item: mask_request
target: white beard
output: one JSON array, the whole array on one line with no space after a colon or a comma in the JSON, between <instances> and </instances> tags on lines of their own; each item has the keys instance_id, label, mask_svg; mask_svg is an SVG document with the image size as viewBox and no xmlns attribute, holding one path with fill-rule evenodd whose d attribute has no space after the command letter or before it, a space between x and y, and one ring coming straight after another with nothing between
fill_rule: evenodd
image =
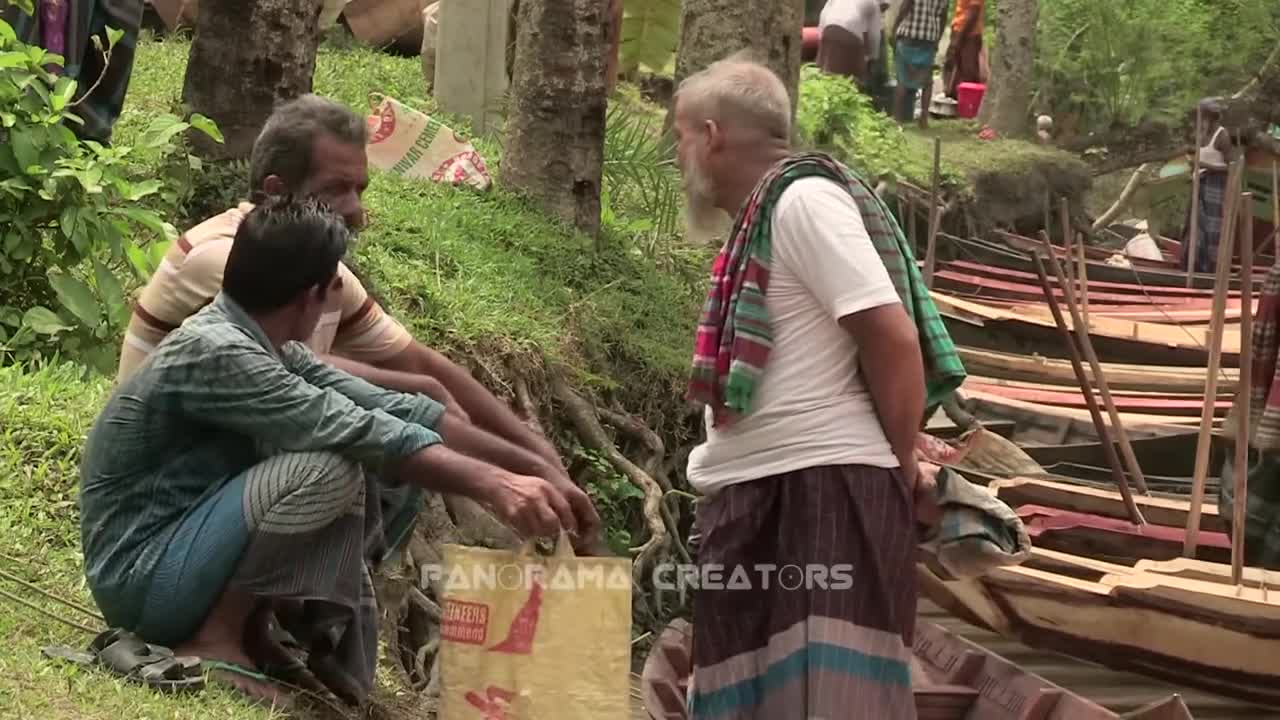
<instances>
[{"instance_id":1,"label":"white beard","mask_svg":"<svg viewBox=\"0 0 1280 720\"><path fill-rule=\"evenodd\" d=\"M687 237L690 241L701 244L720 244L722 237L729 228L732 219L722 210L714 205L714 194L711 180L694 161L690 161L690 166L685 173L684 183L686 198Z\"/></svg>"}]
</instances>

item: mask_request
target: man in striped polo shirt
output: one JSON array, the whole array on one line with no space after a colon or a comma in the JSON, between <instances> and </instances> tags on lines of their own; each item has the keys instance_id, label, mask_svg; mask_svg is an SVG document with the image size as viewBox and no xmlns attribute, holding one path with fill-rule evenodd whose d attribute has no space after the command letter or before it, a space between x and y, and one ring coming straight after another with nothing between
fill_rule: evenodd
<instances>
[{"instance_id":1,"label":"man in striped polo shirt","mask_svg":"<svg viewBox=\"0 0 1280 720\"><path fill-rule=\"evenodd\" d=\"M557 480L570 481L562 461L551 442L520 420L507 404L497 399L465 370L434 350L416 341L401 324L382 310L347 264L338 264L342 291L328 295L318 325L305 344L325 362L385 389L426 395L483 430L544 461ZM338 102L308 94L280 105L269 118L256 141L250 160L250 186L254 200L289 194L318 199L342 216L351 230L363 228L366 218L361 198L369 180L366 152L367 126L364 118ZM254 205L246 201L191 228L173 245L139 297L124 340L116 382L123 382L134 374L168 333L214 299L221 287L224 267L238 226ZM382 501L389 547L406 538L423 500L418 490L400 491L387 490Z\"/></svg>"}]
</instances>

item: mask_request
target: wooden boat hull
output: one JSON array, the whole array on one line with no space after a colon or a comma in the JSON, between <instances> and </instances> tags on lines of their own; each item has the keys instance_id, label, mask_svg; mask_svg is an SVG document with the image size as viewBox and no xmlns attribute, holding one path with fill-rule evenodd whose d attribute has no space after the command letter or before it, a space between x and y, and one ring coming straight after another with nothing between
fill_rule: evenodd
<instances>
[{"instance_id":1,"label":"wooden boat hull","mask_svg":"<svg viewBox=\"0 0 1280 720\"><path fill-rule=\"evenodd\" d=\"M1069 360L1036 355L1028 356L962 346L958 346L957 351L963 364L970 374L994 378L1050 383L1062 385L1075 385L1077 381ZM1102 368L1110 388L1114 390L1123 390L1180 393L1203 393L1207 372L1204 367L1194 368L1101 362ZM1235 393L1238 376L1237 369L1226 369L1219 378L1218 387L1220 393Z\"/></svg>"},{"instance_id":2,"label":"wooden boat hull","mask_svg":"<svg viewBox=\"0 0 1280 720\"><path fill-rule=\"evenodd\" d=\"M1196 580L1151 570L1151 564L1139 569L1038 549L1024 566L997 569L977 579L953 579L929 563L918 564L922 590L931 600L963 618L1032 647L1058 652L1118 670L1130 670L1166 681L1280 708L1280 668L1273 659L1280 653L1280 593L1266 598L1260 588L1242 588L1239 595L1229 583ZM1207 567L1220 569L1224 566L1205 563Z\"/></svg>"},{"instance_id":3,"label":"wooden boat hull","mask_svg":"<svg viewBox=\"0 0 1280 720\"><path fill-rule=\"evenodd\" d=\"M997 308L955 298L935 291L932 296L954 342L967 347L1057 358L1069 358L1068 350L1058 329L1047 309L1024 307L1017 310ZM1100 317L1090 317L1089 336L1100 361L1152 365L1208 367L1209 331ZM1228 329L1223 333L1221 361L1223 367L1237 367L1240 336L1238 329Z\"/></svg>"},{"instance_id":4,"label":"wooden boat hull","mask_svg":"<svg viewBox=\"0 0 1280 720\"><path fill-rule=\"evenodd\" d=\"M1088 409L1086 396L1077 388L980 378L969 378L964 384L962 390L975 391L1030 403L1063 408ZM1201 418L1204 404L1204 399L1184 396L1159 396L1116 391L1112 391L1111 396L1119 412ZM1224 417L1232 405L1230 399L1219 396L1214 408L1215 416ZM1101 408L1101 395L1095 389L1094 396Z\"/></svg>"},{"instance_id":5,"label":"wooden boat hull","mask_svg":"<svg viewBox=\"0 0 1280 720\"><path fill-rule=\"evenodd\" d=\"M918 621L915 629L913 683L917 674L926 675L931 683L915 688L918 720L953 718L976 720L1120 720L1121 716L1091 701L1071 692L932 622ZM1190 713L1171 698L1125 716L1145 720L1190 720ZM956 689L970 688L974 696L964 714L954 714ZM932 698L935 693L942 702Z\"/></svg>"},{"instance_id":6,"label":"wooden boat hull","mask_svg":"<svg viewBox=\"0 0 1280 720\"><path fill-rule=\"evenodd\" d=\"M1152 302L1156 299L1184 300L1189 299L1211 301L1214 295L1211 289L1159 286L1152 287L1132 282L1110 282L1088 277L1088 288L1091 292L1098 291L1132 297L1135 302ZM1038 276L1033 272L1027 272L965 260L954 260L942 264L940 267L983 278L987 278L1015 283L1023 285L1039 287ZM1231 290L1228 298L1236 299L1240 297L1240 290ZM1055 277L1049 277L1050 283L1055 288L1060 287ZM1076 288L1082 284L1077 281Z\"/></svg>"},{"instance_id":7,"label":"wooden boat hull","mask_svg":"<svg viewBox=\"0 0 1280 720\"><path fill-rule=\"evenodd\" d=\"M1090 413L1086 410L1045 406L973 390L963 390L965 409L981 421L1014 421L1015 428L1010 437L1021 446L1097 443L1099 439ZM1187 417L1121 413L1121 420L1130 439L1143 438L1183 433L1199 427L1199 416ZM1103 413L1105 426L1111 427L1110 417Z\"/></svg>"},{"instance_id":8,"label":"wooden boat hull","mask_svg":"<svg viewBox=\"0 0 1280 720\"><path fill-rule=\"evenodd\" d=\"M941 233L939 237L950 256L1034 274L1034 264L1027 253L979 240L963 239ZM1187 282L1187 274L1179 271L1137 266L1127 267L1110 265L1104 262L1090 261L1087 265L1087 276L1091 282L1095 280L1122 283L1139 283L1144 286L1185 287ZM1211 290L1214 286L1215 276L1206 274L1194 274L1191 287ZM1239 279L1233 275L1230 288L1240 288ZM1255 276L1255 282L1261 281L1261 277Z\"/></svg>"}]
</instances>

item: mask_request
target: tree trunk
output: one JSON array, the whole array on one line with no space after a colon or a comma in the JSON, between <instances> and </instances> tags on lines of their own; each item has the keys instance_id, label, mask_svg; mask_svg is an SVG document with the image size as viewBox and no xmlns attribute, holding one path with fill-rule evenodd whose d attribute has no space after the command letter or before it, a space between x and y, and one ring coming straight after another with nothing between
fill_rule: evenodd
<instances>
[{"instance_id":1,"label":"tree trunk","mask_svg":"<svg viewBox=\"0 0 1280 720\"><path fill-rule=\"evenodd\" d=\"M801 61L802 31L805 12L805 0L682 0L681 34L676 67L676 84L715 62L744 49L749 49L758 55L755 59L765 64L783 80L791 99L793 115L797 101Z\"/></svg>"},{"instance_id":2,"label":"tree trunk","mask_svg":"<svg viewBox=\"0 0 1280 720\"><path fill-rule=\"evenodd\" d=\"M191 47L182 98L190 110L208 116L217 123L225 139L225 145L219 145L193 133L196 152L210 159L247 159L255 139L276 104L311 91L317 49L320 39L318 24L323 0L221 0L199 3L194 40Z\"/></svg>"},{"instance_id":3,"label":"tree trunk","mask_svg":"<svg viewBox=\"0 0 1280 720\"><path fill-rule=\"evenodd\" d=\"M500 167L503 183L538 203L543 209L595 238L600 228L600 198L606 115L606 38L609 31L609 5L598 0L520 0L515 60L504 158Z\"/></svg>"},{"instance_id":4,"label":"tree trunk","mask_svg":"<svg viewBox=\"0 0 1280 720\"><path fill-rule=\"evenodd\" d=\"M980 121L996 130L1000 135L1017 136L1028 134L1030 126L1030 100L1032 87L1036 31L1039 11L1039 0L1002 0L997 6L997 23L995 40L991 55L989 84L982 105Z\"/></svg>"}]
</instances>

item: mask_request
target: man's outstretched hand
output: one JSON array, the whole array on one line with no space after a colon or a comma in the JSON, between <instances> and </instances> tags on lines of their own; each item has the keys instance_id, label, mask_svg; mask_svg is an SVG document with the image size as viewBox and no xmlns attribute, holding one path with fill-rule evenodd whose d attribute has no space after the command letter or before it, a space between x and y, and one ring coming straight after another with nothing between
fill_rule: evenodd
<instances>
[{"instance_id":1,"label":"man's outstretched hand","mask_svg":"<svg viewBox=\"0 0 1280 720\"><path fill-rule=\"evenodd\" d=\"M485 504L499 519L525 538L546 537L555 537L563 530L572 533L577 533L577 522L570 503L562 491L543 478L517 474L494 468L495 475L489 487Z\"/></svg>"}]
</instances>

